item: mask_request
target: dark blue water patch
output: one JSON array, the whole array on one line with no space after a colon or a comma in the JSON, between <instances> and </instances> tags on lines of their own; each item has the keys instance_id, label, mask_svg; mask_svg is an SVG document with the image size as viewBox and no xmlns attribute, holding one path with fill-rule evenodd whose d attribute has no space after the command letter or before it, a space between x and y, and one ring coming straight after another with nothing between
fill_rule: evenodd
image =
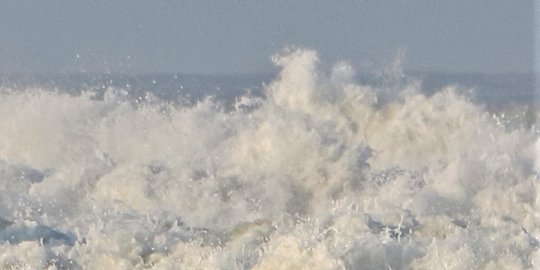
<instances>
[{"instance_id":1,"label":"dark blue water patch","mask_svg":"<svg viewBox=\"0 0 540 270\"><path fill-rule=\"evenodd\" d=\"M408 236L412 234L416 230L422 226L413 215L409 211L405 211L407 215L403 215L407 218L400 224L386 224L380 221L374 219L371 215L365 214L366 224L371 232L375 234L385 233L391 238L399 238Z\"/></svg>"},{"instance_id":2,"label":"dark blue water patch","mask_svg":"<svg viewBox=\"0 0 540 270\"><path fill-rule=\"evenodd\" d=\"M33 184L42 182L44 179L52 174L52 170L39 170L25 164L11 164L4 160L0 158L0 180L2 180L4 185L4 189L9 189L18 186L20 187L32 185Z\"/></svg>"},{"instance_id":3,"label":"dark blue water patch","mask_svg":"<svg viewBox=\"0 0 540 270\"><path fill-rule=\"evenodd\" d=\"M12 245L20 244L21 242L34 241L41 243L45 245L67 245L72 246L76 243L77 239L75 235L71 233L67 232L63 232L57 229L52 228L48 226L39 224L35 226L18 226L13 224L0 231L0 242L6 242Z\"/></svg>"}]
</instances>

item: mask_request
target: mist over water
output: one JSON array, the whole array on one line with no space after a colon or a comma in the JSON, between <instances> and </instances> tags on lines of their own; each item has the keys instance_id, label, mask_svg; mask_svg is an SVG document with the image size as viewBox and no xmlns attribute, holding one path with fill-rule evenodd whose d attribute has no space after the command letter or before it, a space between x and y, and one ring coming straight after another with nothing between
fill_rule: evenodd
<instances>
[{"instance_id":1,"label":"mist over water","mask_svg":"<svg viewBox=\"0 0 540 270\"><path fill-rule=\"evenodd\" d=\"M294 50L273 58L281 70L278 76L243 94L250 82L234 82L239 87L226 93L206 91L213 97L136 92L126 83L100 88L90 84L87 91L60 91L38 84L32 86L4 83L0 93L0 182L0 269L490 269L537 269L540 265L540 189L538 183L540 148L536 119L539 108L523 99L505 104L486 101L480 93L450 85L429 92L421 80L407 78L397 66L378 83L361 83L351 66L341 62L328 69L319 62L315 50Z\"/></svg>"}]
</instances>

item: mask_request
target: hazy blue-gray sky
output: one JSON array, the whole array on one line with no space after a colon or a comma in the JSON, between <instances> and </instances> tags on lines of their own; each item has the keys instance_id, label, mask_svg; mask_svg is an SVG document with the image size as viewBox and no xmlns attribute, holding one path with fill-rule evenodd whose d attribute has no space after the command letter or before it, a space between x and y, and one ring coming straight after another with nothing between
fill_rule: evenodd
<instances>
[{"instance_id":1,"label":"hazy blue-gray sky","mask_svg":"<svg viewBox=\"0 0 540 270\"><path fill-rule=\"evenodd\" d=\"M201 0L48 0L0 0L0 72L107 72L138 73L153 72L222 73L268 72L273 69L269 57L289 44L317 49L325 61L348 60L361 70L375 68L391 61L399 49L406 51L406 68L413 70L435 70L461 72L532 72L534 65L534 0L481 0L368 0L360 1L296 0L276 0L268 1L244 0L215 1Z\"/></svg>"}]
</instances>

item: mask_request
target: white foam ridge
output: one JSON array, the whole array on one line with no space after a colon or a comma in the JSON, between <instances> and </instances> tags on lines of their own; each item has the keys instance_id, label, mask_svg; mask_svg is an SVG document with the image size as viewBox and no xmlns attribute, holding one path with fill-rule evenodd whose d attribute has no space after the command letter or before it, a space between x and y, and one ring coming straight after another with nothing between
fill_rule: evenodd
<instances>
[{"instance_id":1,"label":"white foam ridge","mask_svg":"<svg viewBox=\"0 0 540 270\"><path fill-rule=\"evenodd\" d=\"M37 88L0 90L0 269L394 269L540 269L540 196L539 173L540 141L532 126L507 128L482 107L449 86L431 95L422 94L420 81L406 80L399 70L380 88L356 82L354 69L343 61L328 69L321 68L316 51L305 49L292 49L275 57L274 61L281 69L279 76L265 87L266 98L248 96L239 97L233 111L226 110L211 98L189 106L146 97L148 102L138 105L128 100L123 89L109 89L102 100L93 98L91 93L72 95Z\"/></svg>"}]
</instances>

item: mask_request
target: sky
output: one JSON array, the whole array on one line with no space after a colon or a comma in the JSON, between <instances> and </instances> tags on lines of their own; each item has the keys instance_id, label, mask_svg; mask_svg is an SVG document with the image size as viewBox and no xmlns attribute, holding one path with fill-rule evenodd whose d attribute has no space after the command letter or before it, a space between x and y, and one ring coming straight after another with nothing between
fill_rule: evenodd
<instances>
[{"instance_id":1,"label":"sky","mask_svg":"<svg viewBox=\"0 0 540 270\"><path fill-rule=\"evenodd\" d=\"M505 0L366 0L347 1L309 0L226 0L47 0L0 0L0 73L75 73L80 72L103 73L194 73L205 74L228 73L263 73L275 71L270 57L288 46L317 49L323 62L348 61L360 71L380 68L390 63L401 50L405 56L405 68L414 71L436 71L466 73L472 72L481 73L534 72L534 0L509 1Z\"/></svg>"}]
</instances>

